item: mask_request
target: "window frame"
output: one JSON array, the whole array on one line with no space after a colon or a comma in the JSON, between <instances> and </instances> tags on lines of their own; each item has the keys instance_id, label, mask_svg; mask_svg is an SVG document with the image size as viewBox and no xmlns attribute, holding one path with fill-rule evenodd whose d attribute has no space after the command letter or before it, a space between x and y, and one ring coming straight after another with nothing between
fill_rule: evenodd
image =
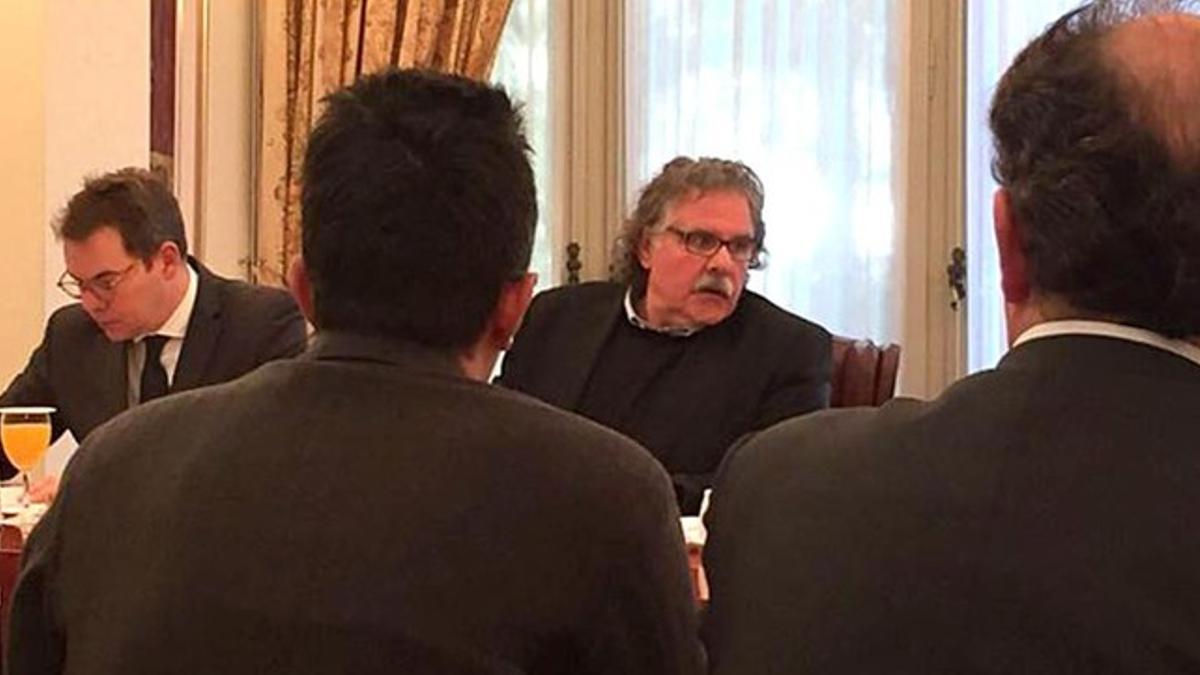
<instances>
[{"instance_id":1,"label":"window frame","mask_svg":"<svg viewBox=\"0 0 1200 675\"><path fill-rule=\"evenodd\" d=\"M900 99L902 163L898 173L901 186L898 214L905 226L902 348L900 392L930 398L966 372L965 302L955 304L946 269L955 248L964 246L965 60L966 9L964 0L909 0L901 5L908 37L902 52ZM566 282L567 245L580 245L580 280L607 279L612 259L612 245L632 196L625 193L625 59L638 59L637 46L624 40L624 2L581 0L569 3L553 3L551 27L551 109L555 183L550 204L557 281Z\"/></svg>"}]
</instances>

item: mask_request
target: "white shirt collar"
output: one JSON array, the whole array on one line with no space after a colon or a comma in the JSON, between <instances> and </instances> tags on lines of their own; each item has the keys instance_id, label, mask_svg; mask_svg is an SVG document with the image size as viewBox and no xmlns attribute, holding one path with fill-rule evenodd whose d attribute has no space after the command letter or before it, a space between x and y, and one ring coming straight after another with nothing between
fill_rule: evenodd
<instances>
[{"instance_id":1,"label":"white shirt collar","mask_svg":"<svg viewBox=\"0 0 1200 675\"><path fill-rule=\"evenodd\" d=\"M138 337L139 342L150 335L160 335L170 338L181 339L185 337L191 316L196 300L198 288L198 274L190 264L185 264L188 274L188 286L184 296L173 312L158 330Z\"/></svg>"},{"instance_id":2,"label":"white shirt collar","mask_svg":"<svg viewBox=\"0 0 1200 675\"><path fill-rule=\"evenodd\" d=\"M655 327L637 313L632 300L632 287L627 289L624 298L624 307L626 316L629 322L634 326L640 329L667 335L674 337L687 337L698 332L702 328Z\"/></svg>"},{"instance_id":3,"label":"white shirt collar","mask_svg":"<svg viewBox=\"0 0 1200 675\"><path fill-rule=\"evenodd\" d=\"M1023 332L1013 343L1013 347L1038 339L1064 335L1090 335L1114 338L1143 344L1173 353L1200 366L1200 347L1186 341L1169 338L1145 329L1107 322L1090 320L1061 320L1045 322L1035 325Z\"/></svg>"}]
</instances>

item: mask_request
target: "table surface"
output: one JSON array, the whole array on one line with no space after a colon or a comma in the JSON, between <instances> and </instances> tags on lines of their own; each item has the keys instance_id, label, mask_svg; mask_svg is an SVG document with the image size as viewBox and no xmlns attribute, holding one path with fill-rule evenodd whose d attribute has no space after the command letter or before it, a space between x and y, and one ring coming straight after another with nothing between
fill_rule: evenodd
<instances>
[{"instance_id":1,"label":"table surface","mask_svg":"<svg viewBox=\"0 0 1200 675\"><path fill-rule=\"evenodd\" d=\"M0 525L0 650L8 641L8 611L20 564L21 548L23 541L20 531L16 527L9 525Z\"/></svg>"}]
</instances>

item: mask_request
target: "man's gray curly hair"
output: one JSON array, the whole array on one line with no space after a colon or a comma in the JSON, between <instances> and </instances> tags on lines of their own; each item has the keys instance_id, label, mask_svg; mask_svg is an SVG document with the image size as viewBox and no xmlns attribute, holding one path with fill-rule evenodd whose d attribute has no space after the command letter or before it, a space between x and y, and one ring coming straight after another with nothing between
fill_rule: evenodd
<instances>
[{"instance_id":1,"label":"man's gray curly hair","mask_svg":"<svg viewBox=\"0 0 1200 675\"><path fill-rule=\"evenodd\" d=\"M632 286L638 294L645 289L647 271L640 265L638 250L646 234L665 225L662 221L667 208L678 200L716 191L732 191L742 193L746 198L753 226L753 237L761 255L765 236L765 224L762 217L764 194L762 182L754 171L739 161L708 157L694 158L680 155L665 164L660 172L641 190L636 207L622 225L622 230L615 243L613 280ZM757 270L763 264L757 255L751 262L750 267Z\"/></svg>"}]
</instances>

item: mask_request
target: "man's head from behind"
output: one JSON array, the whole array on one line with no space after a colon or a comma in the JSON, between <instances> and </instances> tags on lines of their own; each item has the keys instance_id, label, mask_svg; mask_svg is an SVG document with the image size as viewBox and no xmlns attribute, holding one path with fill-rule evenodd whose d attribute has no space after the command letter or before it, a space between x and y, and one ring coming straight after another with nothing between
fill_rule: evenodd
<instances>
[{"instance_id":1,"label":"man's head from behind","mask_svg":"<svg viewBox=\"0 0 1200 675\"><path fill-rule=\"evenodd\" d=\"M764 196L761 181L750 168L739 162L721 159L678 157L667 163L656 177L643 188L634 211L626 221L617 244L616 278L631 286L645 319L657 327L696 328L720 323L733 312L746 282L748 270L759 268L766 228L762 218Z\"/></svg>"},{"instance_id":2,"label":"man's head from behind","mask_svg":"<svg viewBox=\"0 0 1200 675\"><path fill-rule=\"evenodd\" d=\"M1010 340L1039 320L1059 318L1096 318L1142 327L1173 337L1200 336L1200 115L1200 21L1183 11L1195 3L1157 0L1150 2L1094 2L1064 16L1021 52L1000 82L991 109L991 125L997 150L993 171L1001 187L996 199L996 226L1006 301L1009 306Z\"/></svg>"},{"instance_id":3,"label":"man's head from behind","mask_svg":"<svg viewBox=\"0 0 1200 675\"><path fill-rule=\"evenodd\" d=\"M178 204L168 189L148 171L136 168L126 168L87 180L83 189L72 197L58 218L55 229L64 246L66 269L58 284L69 295L80 300L82 306L110 340L120 341L157 330L167 319L181 300L187 284L185 231Z\"/></svg>"},{"instance_id":4,"label":"man's head from behind","mask_svg":"<svg viewBox=\"0 0 1200 675\"><path fill-rule=\"evenodd\" d=\"M293 290L318 328L412 342L461 355L482 344L487 349L502 349L515 329L533 284L527 273L537 215L534 183L520 113L503 90L461 78L416 71L391 71L367 77L328 98L327 106L309 140L303 174L302 213L302 264L293 271Z\"/></svg>"}]
</instances>

